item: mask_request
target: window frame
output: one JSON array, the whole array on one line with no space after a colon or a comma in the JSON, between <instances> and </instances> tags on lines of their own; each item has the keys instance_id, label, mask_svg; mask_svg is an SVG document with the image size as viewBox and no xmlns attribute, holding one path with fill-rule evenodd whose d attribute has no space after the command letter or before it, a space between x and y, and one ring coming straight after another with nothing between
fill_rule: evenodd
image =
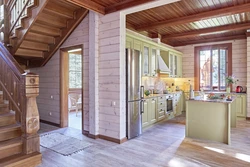
<instances>
[{"instance_id":1,"label":"window frame","mask_svg":"<svg viewBox=\"0 0 250 167\"><path fill-rule=\"evenodd\" d=\"M232 43L227 43L223 44L217 44L213 45L197 46L194 49L195 56L194 54L194 90L196 91L200 91L200 60L200 56L199 54L201 50L211 50L221 48L226 48L228 50L227 65L227 75L230 76L232 75ZM216 91L214 90L209 90L212 91Z\"/></svg>"}]
</instances>

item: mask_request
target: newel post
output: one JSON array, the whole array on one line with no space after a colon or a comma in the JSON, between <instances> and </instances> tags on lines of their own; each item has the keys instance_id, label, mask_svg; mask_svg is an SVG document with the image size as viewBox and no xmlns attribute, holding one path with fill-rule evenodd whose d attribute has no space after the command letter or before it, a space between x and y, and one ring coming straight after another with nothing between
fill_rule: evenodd
<instances>
[{"instance_id":1,"label":"newel post","mask_svg":"<svg viewBox=\"0 0 250 167\"><path fill-rule=\"evenodd\" d=\"M39 116L36 98L39 94L39 76L35 74L31 73L29 73L25 75L25 88L26 102L26 106L23 114L22 115L22 119L23 141L24 152L25 154L29 154L35 152L40 151L40 140L39 136L37 132L40 128Z\"/></svg>"}]
</instances>

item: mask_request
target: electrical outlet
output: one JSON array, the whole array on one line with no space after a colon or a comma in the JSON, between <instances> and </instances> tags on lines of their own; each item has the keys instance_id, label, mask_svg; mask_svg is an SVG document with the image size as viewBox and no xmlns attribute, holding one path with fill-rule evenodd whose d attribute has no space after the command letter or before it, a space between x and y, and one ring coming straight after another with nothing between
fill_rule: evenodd
<instances>
[{"instance_id":1,"label":"electrical outlet","mask_svg":"<svg viewBox=\"0 0 250 167\"><path fill-rule=\"evenodd\" d=\"M50 97L52 100L54 98L52 94Z\"/></svg>"},{"instance_id":2,"label":"electrical outlet","mask_svg":"<svg viewBox=\"0 0 250 167\"><path fill-rule=\"evenodd\" d=\"M52 116L52 112L49 112L49 115Z\"/></svg>"}]
</instances>

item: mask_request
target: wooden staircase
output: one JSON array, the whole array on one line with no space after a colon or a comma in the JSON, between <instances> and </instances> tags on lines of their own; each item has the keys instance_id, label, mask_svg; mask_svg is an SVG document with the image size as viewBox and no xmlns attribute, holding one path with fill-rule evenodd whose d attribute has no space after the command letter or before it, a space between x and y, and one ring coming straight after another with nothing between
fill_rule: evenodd
<instances>
[{"instance_id":1,"label":"wooden staircase","mask_svg":"<svg viewBox=\"0 0 250 167\"><path fill-rule=\"evenodd\" d=\"M35 166L41 163L41 155L39 152L35 152L31 154L23 154L23 147L22 136L21 125L16 122L15 116L15 112L9 110L9 106L8 101L4 101L3 98L3 93L4 92L0 91L0 166L3 167L3 166L10 167L29 167Z\"/></svg>"},{"instance_id":2,"label":"wooden staircase","mask_svg":"<svg viewBox=\"0 0 250 167\"><path fill-rule=\"evenodd\" d=\"M76 27L88 13L88 10L68 2L64 0L25 0L21 1L19 0L12 4L7 5L8 7L9 13L14 13L13 10L18 10L14 8L21 5L16 3L23 3L24 9L19 11L23 12L20 17L13 17L18 19L10 20L10 29L8 42L10 47L9 49L11 53L20 64L27 67L27 68L44 66Z\"/></svg>"}]
</instances>

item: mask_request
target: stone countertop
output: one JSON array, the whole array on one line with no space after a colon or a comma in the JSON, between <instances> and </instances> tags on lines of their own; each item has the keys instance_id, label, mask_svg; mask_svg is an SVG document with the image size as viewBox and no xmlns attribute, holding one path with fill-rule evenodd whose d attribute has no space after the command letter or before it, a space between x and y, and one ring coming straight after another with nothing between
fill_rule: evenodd
<instances>
[{"instance_id":1,"label":"stone countertop","mask_svg":"<svg viewBox=\"0 0 250 167\"><path fill-rule=\"evenodd\" d=\"M225 99L210 99L205 96L204 98L199 96L197 96L193 99L187 99L187 101L195 101L206 102L221 103L232 103L237 97L232 96L232 98L231 96L232 101L228 101Z\"/></svg>"},{"instance_id":2,"label":"stone countertop","mask_svg":"<svg viewBox=\"0 0 250 167\"><path fill-rule=\"evenodd\" d=\"M167 96L171 94L178 94L183 92L181 91L178 91L174 92L170 92L166 94L151 94L148 96L144 95L144 99L155 98L156 97Z\"/></svg>"},{"instance_id":3,"label":"stone countertop","mask_svg":"<svg viewBox=\"0 0 250 167\"><path fill-rule=\"evenodd\" d=\"M222 92L210 91L206 91L208 92L204 91L205 94L211 94L209 93L220 94L229 94L226 92ZM239 95L242 94L248 94L245 92L239 93L233 92L228 93L231 94L235 95L236 93L236 95L239 94ZM201 91L194 91L195 93L199 93ZM185 92L188 93L190 92Z\"/></svg>"}]
</instances>

